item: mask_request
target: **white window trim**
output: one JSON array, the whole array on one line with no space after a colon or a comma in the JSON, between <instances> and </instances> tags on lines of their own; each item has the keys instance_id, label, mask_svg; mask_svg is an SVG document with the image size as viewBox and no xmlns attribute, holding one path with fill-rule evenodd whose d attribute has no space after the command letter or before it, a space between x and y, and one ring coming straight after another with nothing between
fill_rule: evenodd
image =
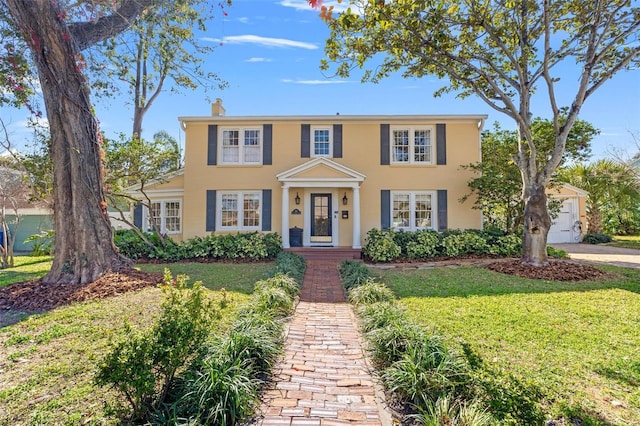
<instances>
[{"instance_id":1,"label":"white window trim","mask_svg":"<svg viewBox=\"0 0 640 426\"><path fill-rule=\"evenodd\" d=\"M332 126L327 126L312 126L310 129L310 145L311 154L310 152L312 158L317 157L333 158L333 130ZM315 154L315 130L328 130L329 138L328 145L329 143L329 150L328 154Z\"/></svg>"},{"instance_id":2,"label":"white window trim","mask_svg":"<svg viewBox=\"0 0 640 426\"><path fill-rule=\"evenodd\" d=\"M218 191L216 197L216 229L230 231L260 231L262 228L262 219L263 221L262 212L263 207L262 190L248 190L246 191ZM222 221L222 199L223 195L227 195L230 194L238 195L238 226L223 226ZM244 215L243 217L244 199L245 195L258 195L260 213L259 218L259 222L257 226L242 226Z\"/></svg>"},{"instance_id":3,"label":"white window trim","mask_svg":"<svg viewBox=\"0 0 640 426\"><path fill-rule=\"evenodd\" d=\"M407 126L390 126L389 140L390 150L390 163L396 165L406 165L410 164L417 165L434 165L435 163L436 148L435 133L435 127L427 125L409 125ZM430 140L431 144L430 149L430 161L414 161L415 137L415 131L421 130L429 130L430 134ZM394 161L394 140L393 133L397 130L408 130L410 138L409 141L409 161Z\"/></svg>"},{"instance_id":4,"label":"white window trim","mask_svg":"<svg viewBox=\"0 0 640 426\"><path fill-rule=\"evenodd\" d=\"M220 159L219 164L224 165L261 165L263 162L264 136L262 127L256 126L241 127L231 126L226 127L220 127L218 131L218 158ZM238 130L239 134L238 148L239 153L237 162L232 162L224 161L224 131ZM258 161L252 162L248 162L244 160L245 156L245 148L244 141L245 131L258 131L260 136L259 139L260 142L258 146L259 150L259 157Z\"/></svg>"},{"instance_id":5,"label":"white window trim","mask_svg":"<svg viewBox=\"0 0 640 426\"><path fill-rule=\"evenodd\" d=\"M168 235L181 234L182 232L182 222L183 224L182 215L182 199L164 199L162 200L151 200L151 203L160 203L161 206L160 211L160 233ZM166 207L165 207L167 203L179 203L178 215L180 226L178 231L167 231L166 228ZM146 205L143 211L143 223L145 226L145 230L148 231L152 230L150 223L150 217L149 210Z\"/></svg>"},{"instance_id":6,"label":"white window trim","mask_svg":"<svg viewBox=\"0 0 640 426\"><path fill-rule=\"evenodd\" d=\"M437 221L437 191L390 191L390 200L389 204L391 227L394 230L398 230L413 231L429 229L434 230L438 230ZM431 195L431 227L415 227L415 201L416 195ZM406 227L394 227L393 222L394 218L393 214L394 210L394 195L409 195L410 210L409 221L410 226Z\"/></svg>"}]
</instances>

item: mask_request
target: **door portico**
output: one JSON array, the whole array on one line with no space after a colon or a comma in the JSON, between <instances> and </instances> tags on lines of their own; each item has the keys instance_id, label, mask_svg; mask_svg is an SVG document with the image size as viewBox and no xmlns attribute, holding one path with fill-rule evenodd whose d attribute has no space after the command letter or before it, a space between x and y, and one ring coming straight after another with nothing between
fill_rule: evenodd
<instances>
[{"instance_id":1,"label":"door portico","mask_svg":"<svg viewBox=\"0 0 640 426\"><path fill-rule=\"evenodd\" d=\"M292 215L302 215L303 237L303 246L338 246L341 234L348 228L347 224L351 225L351 247L355 249L361 248L360 199L360 187L366 176L345 166L324 157L318 157L281 173L276 176L282 185L282 240L284 249L290 247L289 230L291 226ZM331 228L323 228L323 222L330 223ZM329 235L311 235L320 233ZM292 199L295 203L292 209ZM345 194L340 197L341 192ZM299 223L298 218L294 217Z\"/></svg>"}]
</instances>

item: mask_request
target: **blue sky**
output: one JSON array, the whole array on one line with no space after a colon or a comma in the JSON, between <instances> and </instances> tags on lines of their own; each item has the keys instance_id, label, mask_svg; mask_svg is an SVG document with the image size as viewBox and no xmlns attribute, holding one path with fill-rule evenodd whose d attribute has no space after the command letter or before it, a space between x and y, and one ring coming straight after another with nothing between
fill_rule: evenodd
<instances>
[{"instance_id":1,"label":"blue sky","mask_svg":"<svg viewBox=\"0 0 640 426\"><path fill-rule=\"evenodd\" d=\"M304 115L417 114L488 114L487 127L496 120L505 128L516 128L509 118L493 110L476 97L461 100L452 95L436 98L431 94L442 85L436 78L404 79L397 75L376 84L362 84L356 75L346 80L332 77L320 71L319 66L328 30L316 11L308 7L306 0L234 0L232 6L225 9L227 17L220 13L210 25L202 41L218 47L207 59L207 68L228 82L229 88L204 94L197 91L175 95L167 91L160 96L145 118L143 136L150 137L159 130L166 130L183 143L184 137L179 128L177 116L198 116L210 114L210 105L206 98L222 98L228 115ZM640 71L619 73L585 102L580 118L590 122L602 132L593 143L594 159L609 156L612 151L625 150L631 155L635 150L635 144L628 131L640 133ZM118 132L130 133L132 112L124 97L97 104L97 114L104 131L110 136ZM8 123L14 141L19 148L30 138L24 127L26 112L2 109L2 118ZM577 70L568 63L564 68L563 82L569 86L577 80ZM535 116L549 116L546 104L536 102L534 97L533 112ZM568 104L571 99L561 97L560 104Z\"/></svg>"}]
</instances>

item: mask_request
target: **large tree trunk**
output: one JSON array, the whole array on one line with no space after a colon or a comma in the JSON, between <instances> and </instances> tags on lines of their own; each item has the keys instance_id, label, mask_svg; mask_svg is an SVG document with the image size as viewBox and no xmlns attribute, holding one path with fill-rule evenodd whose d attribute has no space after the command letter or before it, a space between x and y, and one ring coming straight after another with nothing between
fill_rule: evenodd
<instances>
[{"instance_id":1,"label":"large tree trunk","mask_svg":"<svg viewBox=\"0 0 640 426\"><path fill-rule=\"evenodd\" d=\"M551 219L547 207L546 187L541 185L537 185L525 189L525 197L523 241L523 248L521 262L536 266L543 266L548 265L546 247L547 241L547 237L551 224Z\"/></svg>"},{"instance_id":2,"label":"large tree trunk","mask_svg":"<svg viewBox=\"0 0 640 426\"><path fill-rule=\"evenodd\" d=\"M101 142L98 126L92 112L87 85L78 62L78 50L64 22L65 18L56 1L37 1L7 0L8 5L16 23L30 45L37 68L42 89L51 135L51 151L54 167L53 193L55 238L53 266L43 280L48 283L86 283L94 281L107 271L118 270L128 263L119 255L113 241L113 234L106 208L101 162Z\"/></svg>"}]
</instances>

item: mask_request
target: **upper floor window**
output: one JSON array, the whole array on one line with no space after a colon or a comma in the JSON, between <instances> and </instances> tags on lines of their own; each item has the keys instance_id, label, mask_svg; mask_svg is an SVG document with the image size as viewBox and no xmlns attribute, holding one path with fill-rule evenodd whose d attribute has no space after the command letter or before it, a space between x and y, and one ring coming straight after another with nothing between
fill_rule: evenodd
<instances>
[{"instance_id":1,"label":"upper floor window","mask_svg":"<svg viewBox=\"0 0 640 426\"><path fill-rule=\"evenodd\" d=\"M312 157L332 157L332 137L331 128L327 127L319 127L317 128L312 128L313 145L312 146Z\"/></svg>"},{"instance_id":2,"label":"upper floor window","mask_svg":"<svg viewBox=\"0 0 640 426\"><path fill-rule=\"evenodd\" d=\"M422 191L418 192L391 192L392 201L391 206L392 228L412 231L426 229L435 229L434 215L435 192L429 191Z\"/></svg>"},{"instance_id":3,"label":"upper floor window","mask_svg":"<svg viewBox=\"0 0 640 426\"><path fill-rule=\"evenodd\" d=\"M147 229L151 229L164 234L175 234L181 232L181 202L178 200L164 200L160 201L155 201L151 202L149 210L146 213L147 217L146 219Z\"/></svg>"},{"instance_id":4,"label":"upper floor window","mask_svg":"<svg viewBox=\"0 0 640 426\"><path fill-rule=\"evenodd\" d=\"M391 153L392 163L409 164L433 164L433 158L432 127L393 127L391 130Z\"/></svg>"},{"instance_id":5,"label":"upper floor window","mask_svg":"<svg viewBox=\"0 0 640 426\"><path fill-rule=\"evenodd\" d=\"M222 130L222 159L221 164L261 164L262 160L262 133L260 128L226 128Z\"/></svg>"},{"instance_id":6,"label":"upper floor window","mask_svg":"<svg viewBox=\"0 0 640 426\"><path fill-rule=\"evenodd\" d=\"M261 209L262 199L260 191L252 191L240 192L236 191L230 192L219 192L219 210L217 215L220 219L219 225L219 229L236 230L261 230Z\"/></svg>"}]
</instances>

